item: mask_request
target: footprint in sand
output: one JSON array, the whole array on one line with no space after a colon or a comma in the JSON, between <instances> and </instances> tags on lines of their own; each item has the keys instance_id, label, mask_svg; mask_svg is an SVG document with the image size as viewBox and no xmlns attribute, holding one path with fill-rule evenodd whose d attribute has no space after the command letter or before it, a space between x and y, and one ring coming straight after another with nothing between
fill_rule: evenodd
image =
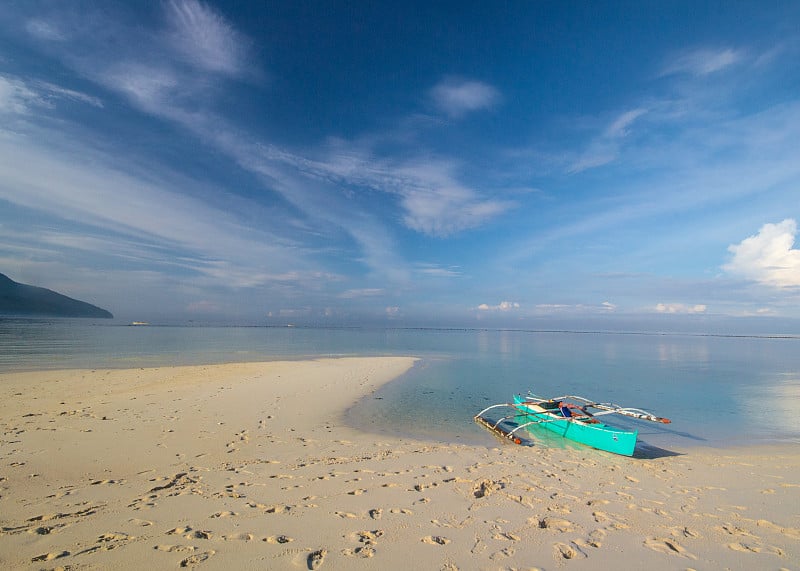
<instances>
[{"instance_id":1,"label":"footprint in sand","mask_svg":"<svg viewBox=\"0 0 800 571\"><path fill-rule=\"evenodd\" d=\"M783 552L779 547L740 543L733 543L728 545L729 548L735 551L745 553L767 553L779 556L783 556Z\"/></svg>"},{"instance_id":2,"label":"footprint in sand","mask_svg":"<svg viewBox=\"0 0 800 571\"><path fill-rule=\"evenodd\" d=\"M515 549L512 547L507 547L494 553L489 556L489 559L492 560L504 559L513 556L515 553Z\"/></svg>"},{"instance_id":3,"label":"footprint in sand","mask_svg":"<svg viewBox=\"0 0 800 571\"><path fill-rule=\"evenodd\" d=\"M327 550L323 548L313 552L308 556L307 562L309 570L315 570L321 567L324 562L324 559L327 554Z\"/></svg>"},{"instance_id":4,"label":"footprint in sand","mask_svg":"<svg viewBox=\"0 0 800 571\"><path fill-rule=\"evenodd\" d=\"M602 511L597 511L591 512L595 522L603 524L607 524L607 529L613 529L620 530L629 528L629 525L618 519L617 517Z\"/></svg>"},{"instance_id":5,"label":"footprint in sand","mask_svg":"<svg viewBox=\"0 0 800 571\"><path fill-rule=\"evenodd\" d=\"M216 553L213 549L199 554L192 555L184 559L180 563L180 567L185 568L189 567L193 567L202 563L206 561Z\"/></svg>"},{"instance_id":6,"label":"footprint in sand","mask_svg":"<svg viewBox=\"0 0 800 571\"><path fill-rule=\"evenodd\" d=\"M587 506L601 505L606 505L610 503L610 501L605 499L594 499L587 501Z\"/></svg>"},{"instance_id":7,"label":"footprint in sand","mask_svg":"<svg viewBox=\"0 0 800 571\"><path fill-rule=\"evenodd\" d=\"M796 528L783 527L776 524L770 521L761 519L756 522L758 527L763 527L767 528L771 530L796 539L800 539L800 529Z\"/></svg>"},{"instance_id":8,"label":"footprint in sand","mask_svg":"<svg viewBox=\"0 0 800 571\"><path fill-rule=\"evenodd\" d=\"M71 554L67 551L62 551L60 552L53 552L37 556L32 558L31 561L34 562L50 561L56 559L68 556Z\"/></svg>"},{"instance_id":9,"label":"footprint in sand","mask_svg":"<svg viewBox=\"0 0 800 571\"><path fill-rule=\"evenodd\" d=\"M155 550L160 551L172 553L173 552L191 552L196 551L197 547L189 545L157 545L153 547Z\"/></svg>"},{"instance_id":10,"label":"footprint in sand","mask_svg":"<svg viewBox=\"0 0 800 571\"><path fill-rule=\"evenodd\" d=\"M731 524L726 524L717 528L731 535L736 536L757 537L751 533L747 530L743 528L738 527Z\"/></svg>"},{"instance_id":11,"label":"footprint in sand","mask_svg":"<svg viewBox=\"0 0 800 571\"><path fill-rule=\"evenodd\" d=\"M590 536L587 540L577 539L573 540L573 543L580 548L585 548L589 547L597 549L603 545L598 541Z\"/></svg>"},{"instance_id":12,"label":"footprint in sand","mask_svg":"<svg viewBox=\"0 0 800 571\"><path fill-rule=\"evenodd\" d=\"M497 483L493 481L488 479L484 479L476 484L473 489L473 496L478 499L486 497L496 490L500 489L501 486Z\"/></svg>"},{"instance_id":13,"label":"footprint in sand","mask_svg":"<svg viewBox=\"0 0 800 571\"><path fill-rule=\"evenodd\" d=\"M62 527L66 527L66 524L58 524L60 525L45 526L41 526L34 528L27 528L27 526L21 526L17 528L8 528L7 527L3 528L3 531L8 532L8 531L17 532L22 529L26 529L27 533L37 535L48 535L57 531Z\"/></svg>"},{"instance_id":14,"label":"footprint in sand","mask_svg":"<svg viewBox=\"0 0 800 571\"><path fill-rule=\"evenodd\" d=\"M566 559L569 560L579 558L587 558L586 554L576 546L571 546L571 545L559 542L553 545L554 558L558 560Z\"/></svg>"},{"instance_id":15,"label":"footprint in sand","mask_svg":"<svg viewBox=\"0 0 800 571\"><path fill-rule=\"evenodd\" d=\"M377 543L377 539L384 535L384 530L373 530L371 531L360 531L353 534L353 538L360 542L368 545Z\"/></svg>"},{"instance_id":16,"label":"footprint in sand","mask_svg":"<svg viewBox=\"0 0 800 571\"><path fill-rule=\"evenodd\" d=\"M222 539L226 541L246 541L244 542L250 541L254 539L253 535L249 533L237 533L235 534L230 534L222 536Z\"/></svg>"},{"instance_id":17,"label":"footprint in sand","mask_svg":"<svg viewBox=\"0 0 800 571\"><path fill-rule=\"evenodd\" d=\"M383 516L382 515L383 510L380 508L375 508L368 511L370 517L375 520L379 519Z\"/></svg>"},{"instance_id":18,"label":"footprint in sand","mask_svg":"<svg viewBox=\"0 0 800 571\"><path fill-rule=\"evenodd\" d=\"M653 537L645 539L644 546L663 554L675 555L692 559L697 559L697 557L687 551L675 540L670 538L651 538Z\"/></svg>"},{"instance_id":19,"label":"footprint in sand","mask_svg":"<svg viewBox=\"0 0 800 571\"><path fill-rule=\"evenodd\" d=\"M374 548L370 546L362 546L352 549L346 549L342 550L342 554L347 556L354 557L369 558L374 557L376 552Z\"/></svg>"},{"instance_id":20,"label":"footprint in sand","mask_svg":"<svg viewBox=\"0 0 800 571\"><path fill-rule=\"evenodd\" d=\"M294 541L294 539L288 536L282 535L277 536L270 536L263 539L263 541L272 544L285 544Z\"/></svg>"},{"instance_id":21,"label":"footprint in sand","mask_svg":"<svg viewBox=\"0 0 800 571\"><path fill-rule=\"evenodd\" d=\"M253 502L247 502L246 505L247 507L260 509L264 509L268 507L266 504L264 504Z\"/></svg>"},{"instance_id":22,"label":"footprint in sand","mask_svg":"<svg viewBox=\"0 0 800 571\"><path fill-rule=\"evenodd\" d=\"M546 517L539 520L538 526L542 529L552 529L563 533L573 531L574 527L574 523L568 520L550 517Z\"/></svg>"},{"instance_id":23,"label":"footprint in sand","mask_svg":"<svg viewBox=\"0 0 800 571\"><path fill-rule=\"evenodd\" d=\"M106 533L99 536L98 542L110 542L122 540L132 540L136 537L121 533Z\"/></svg>"},{"instance_id":24,"label":"footprint in sand","mask_svg":"<svg viewBox=\"0 0 800 571\"><path fill-rule=\"evenodd\" d=\"M447 538L440 536L426 536L421 539L422 542L427 544L434 545L445 545L451 542L451 540Z\"/></svg>"},{"instance_id":25,"label":"footprint in sand","mask_svg":"<svg viewBox=\"0 0 800 571\"><path fill-rule=\"evenodd\" d=\"M687 538L695 539L702 538L702 535L697 531L688 527L684 527L682 528L673 528L673 532L677 534L682 535Z\"/></svg>"},{"instance_id":26,"label":"footprint in sand","mask_svg":"<svg viewBox=\"0 0 800 571\"><path fill-rule=\"evenodd\" d=\"M195 530L184 536L187 539L199 539L210 540L213 536L212 532L205 530Z\"/></svg>"}]
</instances>

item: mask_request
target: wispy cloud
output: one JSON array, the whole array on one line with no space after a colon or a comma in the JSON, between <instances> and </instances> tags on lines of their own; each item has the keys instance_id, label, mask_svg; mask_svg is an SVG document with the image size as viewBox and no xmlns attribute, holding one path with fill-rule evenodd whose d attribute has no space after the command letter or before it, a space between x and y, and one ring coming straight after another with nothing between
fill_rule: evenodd
<instances>
[{"instance_id":1,"label":"wispy cloud","mask_svg":"<svg viewBox=\"0 0 800 571\"><path fill-rule=\"evenodd\" d=\"M351 299L369 297L374 297L383 295L386 292L380 288L361 288L359 289L350 289L343 292L339 296L340 298L345 299Z\"/></svg>"},{"instance_id":2,"label":"wispy cloud","mask_svg":"<svg viewBox=\"0 0 800 571\"><path fill-rule=\"evenodd\" d=\"M738 244L731 245L728 249L733 255L732 259L722 268L735 275L775 288L800 288L800 249L793 248L797 231L797 222L792 219L786 219L776 224L769 223L762 226L758 233L745 239Z\"/></svg>"},{"instance_id":3,"label":"wispy cloud","mask_svg":"<svg viewBox=\"0 0 800 571\"><path fill-rule=\"evenodd\" d=\"M114 161L73 140L71 145L77 156L38 143L13 133L0 133L0 199L59 218L64 218L83 226L72 239L66 232L59 239L67 246L103 254L114 251L126 257L135 256L157 263L169 250L173 260L203 274L214 276L213 260L227 260L249 270L241 270L242 280L252 280L252 257L269 260L281 267L304 268L299 248L264 230L244 227L231 213L221 211L204 202L183 194L166 180L157 181L158 175L151 172L145 181L108 166ZM86 226L104 230L104 240L87 238ZM37 131L56 145L60 143L55 132ZM229 285L236 285L236 271L226 273ZM39 243L47 244L52 233L43 232ZM139 244L132 250L131 240ZM27 168L15 168L23 163Z\"/></svg>"},{"instance_id":4,"label":"wispy cloud","mask_svg":"<svg viewBox=\"0 0 800 571\"><path fill-rule=\"evenodd\" d=\"M453 278L462 276L462 272L460 268L455 266L446 267L430 264L418 264L416 271L421 274L432 277L443 278Z\"/></svg>"},{"instance_id":5,"label":"wispy cloud","mask_svg":"<svg viewBox=\"0 0 800 571\"><path fill-rule=\"evenodd\" d=\"M355 204L335 199L337 193L331 191L331 181L324 185L297 166L304 161L293 154L278 148L256 135L234 127L223 115L214 112L212 102L217 92L218 76L235 76L243 73L249 42L210 7L192 0L171 2L165 5L166 26L159 31L128 29L119 21L95 14L92 20L102 20L105 34L79 35L86 31L66 16L58 27L73 25L72 32L80 37L59 49L58 57L85 77L111 91L121 94L137 109L152 116L180 125L207 147L223 152L245 169L263 178L265 191L279 194L305 217L307 235L345 231L362 248L362 255L355 257L383 276L405 280L404 264L393 251L394 246L389 233L364 210L354 209ZM290 266L298 245L274 237L263 242L274 245L274 253L263 258L274 263L277 257ZM125 45L104 42L110 36L124 36L143 44L153 43L162 48L134 50ZM17 105L24 104L33 94L18 91L2 100ZM68 208L78 216L80 208L86 207L94 218L90 203L78 201ZM202 224L198 222L191 230L199 233L193 240L202 242ZM231 236L239 236L250 230L240 228ZM177 223L188 222L188 217L177 215ZM165 202L154 195L149 203ZM190 228L184 228L183 237L189 235Z\"/></svg>"},{"instance_id":6,"label":"wispy cloud","mask_svg":"<svg viewBox=\"0 0 800 571\"><path fill-rule=\"evenodd\" d=\"M167 27L154 41L168 48L156 53L127 51L117 54L94 50L91 56L71 56L65 59L86 76L110 90L120 93L141 111L178 124L187 129L207 145L226 153L244 168L259 175L270 192L276 192L317 225L346 232L359 246L364 254L359 258L374 271L401 281L409 279L405 264L395 252L391 232L353 198L352 188L362 187L398 196L403 215L399 218L408 228L428 235L444 237L484 224L512 206L512 202L482 196L480 192L460 182L453 162L429 157L396 161L379 158L357 145L343 141L327 150L299 153L280 148L273 143L234 127L222 115L211 112L206 100L214 95L214 78L203 78L203 74L233 76L242 73L248 52L248 41L210 7L192 0L170 2L166 7ZM445 112L454 116L495 105L500 95L493 87L475 81L447 80L434 89L435 98ZM189 62L194 70L188 71L181 62Z\"/></svg>"},{"instance_id":7,"label":"wispy cloud","mask_svg":"<svg viewBox=\"0 0 800 571\"><path fill-rule=\"evenodd\" d=\"M27 80L9 75L0 74L0 113L19 115L25 115L44 109L53 109L61 102L76 102L102 108L104 103L97 97L73 90L64 88L51 83L35 80Z\"/></svg>"},{"instance_id":8,"label":"wispy cloud","mask_svg":"<svg viewBox=\"0 0 800 571\"><path fill-rule=\"evenodd\" d=\"M520 304L517 302L503 301L496 305L491 305L484 303L477 306L478 311L495 311L506 312L520 309Z\"/></svg>"},{"instance_id":9,"label":"wispy cloud","mask_svg":"<svg viewBox=\"0 0 800 571\"><path fill-rule=\"evenodd\" d=\"M742 61L745 56L745 51L729 48L702 48L681 53L676 55L664 65L661 75L686 74L700 77L705 76L721 71Z\"/></svg>"},{"instance_id":10,"label":"wispy cloud","mask_svg":"<svg viewBox=\"0 0 800 571\"><path fill-rule=\"evenodd\" d=\"M702 314L706 312L707 308L706 304L699 304L689 305L681 303L658 303L655 307L655 311L659 313L678 314Z\"/></svg>"},{"instance_id":11,"label":"wispy cloud","mask_svg":"<svg viewBox=\"0 0 800 571\"><path fill-rule=\"evenodd\" d=\"M40 94L30 88L25 82L18 79L7 76L0 75L0 113L13 114L24 114L28 112L32 106L37 106L46 105Z\"/></svg>"},{"instance_id":12,"label":"wispy cloud","mask_svg":"<svg viewBox=\"0 0 800 571\"><path fill-rule=\"evenodd\" d=\"M194 66L205 71L235 76L243 71L248 49L249 41L218 13L203 3L193 0L173 0L167 4L167 17L170 27L167 41L177 53L181 54L185 60Z\"/></svg>"},{"instance_id":13,"label":"wispy cloud","mask_svg":"<svg viewBox=\"0 0 800 571\"><path fill-rule=\"evenodd\" d=\"M639 107L624 112L617 116L603 131L600 135L592 139L585 151L569 166L568 171L573 174L608 164L614 161L618 158L623 140L629 135L631 126L641 117L648 113L648 108Z\"/></svg>"},{"instance_id":14,"label":"wispy cloud","mask_svg":"<svg viewBox=\"0 0 800 571\"><path fill-rule=\"evenodd\" d=\"M500 102L501 96L499 91L491 85L478 81L459 78L446 78L441 81L430 90L430 96L433 103L438 110L453 118L457 118L474 111L490 109Z\"/></svg>"},{"instance_id":15,"label":"wispy cloud","mask_svg":"<svg viewBox=\"0 0 800 571\"><path fill-rule=\"evenodd\" d=\"M405 211L404 222L409 228L434 236L447 236L466 229L477 227L511 207L513 203L509 201L485 199L473 190L458 182L452 173L452 165L428 161L406 164L396 169L400 183L398 190L402 197L401 203Z\"/></svg>"},{"instance_id":16,"label":"wispy cloud","mask_svg":"<svg viewBox=\"0 0 800 571\"><path fill-rule=\"evenodd\" d=\"M65 35L59 27L54 22L38 18L33 18L26 21L24 25L26 31L32 36L40 40L51 42L57 42L67 39Z\"/></svg>"},{"instance_id":17,"label":"wispy cloud","mask_svg":"<svg viewBox=\"0 0 800 571\"><path fill-rule=\"evenodd\" d=\"M453 161L431 157L406 159L401 161L377 158L366 150L340 140L317 159L311 159L291 153L271 151L270 157L280 160L309 175L348 187L363 187L398 196L404 213L402 220L408 228L430 236L446 237L468 229L478 227L515 205L512 201L485 197L475 189L460 182L457 175L458 165Z\"/></svg>"}]
</instances>

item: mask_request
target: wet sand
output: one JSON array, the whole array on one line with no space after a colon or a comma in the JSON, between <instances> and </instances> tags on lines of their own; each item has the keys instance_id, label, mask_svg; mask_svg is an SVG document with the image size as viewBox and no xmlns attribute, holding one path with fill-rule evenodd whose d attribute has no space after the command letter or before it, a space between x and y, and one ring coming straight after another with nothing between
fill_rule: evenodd
<instances>
[{"instance_id":1,"label":"wet sand","mask_svg":"<svg viewBox=\"0 0 800 571\"><path fill-rule=\"evenodd\" d=\"M51 371L0 375L0 567L12 569L248 569L593 569L612 568L691 569L800 569L800 452L792 445L728 450L690 449L644 458L625 458L577 446L564 449L516 446L498 439L496 447L451 445L361 433L342 422L348 407L414 365L410 357L330 359L147 369Z\"/></svg>"}]
</instances>

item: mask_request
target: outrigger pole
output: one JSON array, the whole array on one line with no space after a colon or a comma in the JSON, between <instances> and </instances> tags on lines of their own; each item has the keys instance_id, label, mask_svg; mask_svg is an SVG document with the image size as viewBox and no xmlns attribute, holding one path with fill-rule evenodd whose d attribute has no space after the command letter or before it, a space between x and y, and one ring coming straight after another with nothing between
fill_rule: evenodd
<instances>
[{"instance_id":1,"label":"outrigger pole","mask_svg":"<svg viewBox=\"0 0 800 571\"><path fill-rule=\"evenodd\" d=\"M600 416L608 414L618 414L641 420L645 420L667 424L671 423L671 419L657 416L647 411L638 408L624 407L611 403L604 403L594 402L581 396L573 395L565 395L548 399L544 399L536 396L529 393L527 398L536 401L536 404L549 401L573 400L583 402L583 408L590 407L603 411L593 416Z\"/></svg>"},{"instance_id":2,"label":"outrigger pole","mask_svg":"<svg viewBox=\"0 0 800 571\"><path fill-rule=\"evenodd\" d=\"M532 421L517 426L510 430L501 426L502 422L517 415L517 414L500 418L497 422L492 423L481 416L490 409L501 407L507 407L519 410L519 405L512 403L501 403L486 408L474 416L474 420L486 428L495 433L510 440L516 444L520 445L523 441L514 434L519 430L531 425L553 422L564 419L552 419Z\"/></svg>"}]
</instances>

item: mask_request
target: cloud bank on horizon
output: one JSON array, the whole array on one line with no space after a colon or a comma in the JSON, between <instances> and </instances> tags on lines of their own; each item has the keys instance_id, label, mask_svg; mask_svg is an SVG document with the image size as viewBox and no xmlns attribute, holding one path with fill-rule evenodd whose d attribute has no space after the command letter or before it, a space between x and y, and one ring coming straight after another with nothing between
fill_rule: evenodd
<instances>
[{"instance_id":1,"label":"cloud bank on horizon","mask_svg":"<svg viewBox=\"0 0 800 571\"><path fill-rule=\"evenodd\" d=\"M17 2L0 17L0 270L18 281L49 287L112 309L120 317L238 321L533 326L543 319L607 319L612 316L770 316L800 318L800 250L795 242L800 209L800 97L797 91L800 7L787 1L767 13L756 6L735 6L725 13L696 16L688 27L680 2L643 14L621 14L617 3L600 3L593 19L579 14L579 7L519 6L509 10L449 10L445 6L373 4L356 12L332 9L307 12L301 6L243 7L236 3L174 0L142 6L116 2L99 10L91 3Z\"/></svg>"}]
</instances>

